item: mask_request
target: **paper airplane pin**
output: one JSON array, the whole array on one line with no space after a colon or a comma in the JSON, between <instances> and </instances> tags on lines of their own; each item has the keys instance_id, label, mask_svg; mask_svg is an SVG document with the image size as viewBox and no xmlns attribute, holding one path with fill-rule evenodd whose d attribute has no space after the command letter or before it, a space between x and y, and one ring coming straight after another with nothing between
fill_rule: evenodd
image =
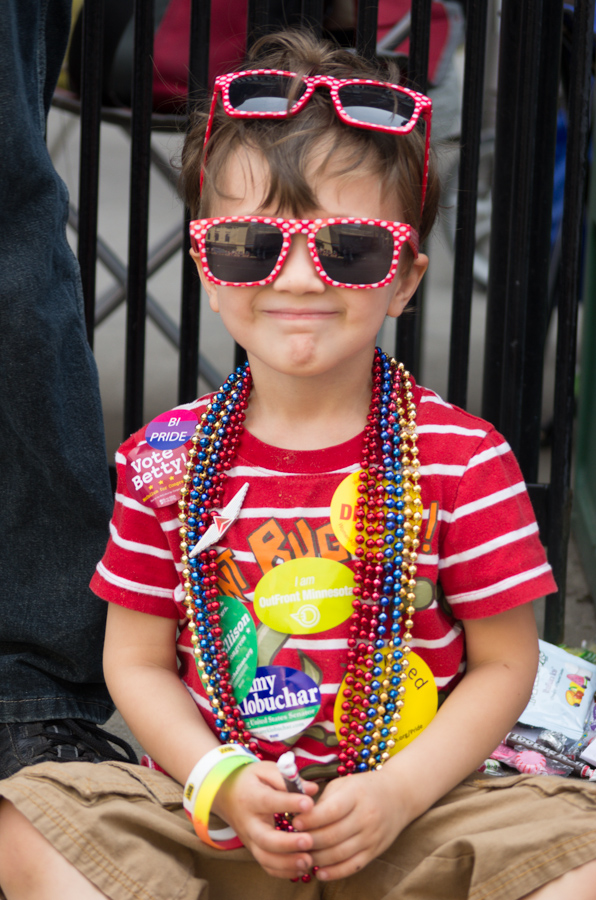
<instances>
[{"instance_id":1,"label":"paper airplane pin","mask_svg":"<svg viewBox=\"0 0 596 900\"><path fill-rule=\"evenodd\" d=\"M200 539L190 553L190 557L195 557L203 550L215 544L223 535L238 517L245 497L249 487L248 481L239 490L224 508L218 513L214 513L213 517L213 521L206 532Z\"/></svg>"}]
</instances>

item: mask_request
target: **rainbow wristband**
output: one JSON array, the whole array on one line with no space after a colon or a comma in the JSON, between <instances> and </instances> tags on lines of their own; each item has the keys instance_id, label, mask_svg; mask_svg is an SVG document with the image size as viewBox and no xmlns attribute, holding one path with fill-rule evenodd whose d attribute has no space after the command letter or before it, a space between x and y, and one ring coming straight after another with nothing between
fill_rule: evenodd
<instances>
[{"instance_id":1,"label":"rainbow wristband","mask_svg":"<svg viewBox=\"0 0 596 900\"><path fill-rule=\"evenodd\" d=\"M228 826L217 830L209 828L209 817L213 801L220 787L235 770L248 764L258 761L256 756L239 744L221 745L210 751L197 763L191 772L185 786L183 801L184 809L191 820L196 833L203 842L218 849L234 849L243 845L232 828Z\"/></svg>"}]
</instances>

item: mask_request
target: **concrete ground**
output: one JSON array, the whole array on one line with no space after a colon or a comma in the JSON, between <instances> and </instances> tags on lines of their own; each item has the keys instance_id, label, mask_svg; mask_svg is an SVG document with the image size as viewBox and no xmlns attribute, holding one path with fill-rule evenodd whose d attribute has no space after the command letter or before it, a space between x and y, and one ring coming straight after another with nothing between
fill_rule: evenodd
<instances>
[{"instance_id":1,"label":"concrete ground","mask_svg":"<svg viewBox=\"0 0 596 900\"><path fill-rule=\"evenodd\" d=\"M423 331L423 367L421 381L441 394L446 395L450 316L452 265L445 229L439 225L431 241ZM128 174L130 166L130 142L118 126L104 125L102 129L99 224L99 233L123 261L126 257L128 226ZM125 317L124 305L120 305L96 330L94 350L99 372L109 459L122 439ZM144 421L176 405L178 352L150 320L146 337L146 381L144 407ZM596 642L596 614L594 605L572 540L569 548L565 640L569 646L580 646L582 642ZM50 116L47 141L53 158L74 199L78 192L78 120L69 114L54 109ZM150 245L154 245L167 230L182 224L182 206L171 185L157 173L152 178L150 209ZM233 367L233 347L217 317L203 304L201 319L201 350L223 378ZM468 410L479 414L485 311L485 293L477 289L474 297L472 323L469 401ZM149 279L149 291L175 321L179 320L181 254L177 255ZM554 327L545 368L544 416L547 420L553 404ZM174 159L180 148L180 136L163 135L154 139L164 156ZM112 278L101 265L98 272L98 298L115 283ZM388 324L380 336L380 343L391 352L394 340L393 326ZM549 455L546 449L541 455L541 480L549 479ZM127 730L117 715L107 726L126 734ZM542 618L541 603L536 603L538 621ZM72 241L76 247L76 236L73 232ZM201 392L208 388L200 383Z\"/></svg>"}]
</instances>

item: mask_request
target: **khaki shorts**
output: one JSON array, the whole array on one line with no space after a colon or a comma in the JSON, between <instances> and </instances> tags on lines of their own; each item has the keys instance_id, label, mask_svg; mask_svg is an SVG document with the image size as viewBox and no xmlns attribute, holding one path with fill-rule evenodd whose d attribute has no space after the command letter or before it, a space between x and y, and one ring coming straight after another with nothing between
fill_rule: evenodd
<instances>
[{"instance_id":1,"label":"khaki shorts","mask_svg":"<svg viewBox=\"0 0 596 900\"><path fill-rule=\"evenodd\" d=\"M470 777L406 829L386 852L356 875L342 881L304 884L269 877L245 850L218 851L200 843L181 807L181 786L159 772L121 763L63 763L46 763L23 770L0 784L0 795L12 801L49 841L111 900L320 900L478 900L516 900L543 884L596 857L596 784L546 776Z\"/></svg>"}]
</instances>

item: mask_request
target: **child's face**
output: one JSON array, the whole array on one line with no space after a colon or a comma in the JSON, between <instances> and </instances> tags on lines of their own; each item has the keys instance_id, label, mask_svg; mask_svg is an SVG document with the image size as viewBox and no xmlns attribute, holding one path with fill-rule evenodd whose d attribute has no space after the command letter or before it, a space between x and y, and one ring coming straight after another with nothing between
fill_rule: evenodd
<instances>
[{"instance_id":1,"label":"child's face","mask_svg":"<svg viewBox=\"0 0 596 900\"><path fill-rule=\"evenodd\" d=\"M303 235L294 235L288 256L275 280L266 286L240 287L216 285L204 278L197 254L193 253L212 309L220 314L228 331L247 352L253 375L284 375L298 378L328 374L339 376L361 365L364 373L369 373L377 334L386 316L398 317L414 292L426 268L428 258L422 254L409 266L400 264L393 282L380 288L339 288L328 285L318 276ZM362 169L344 176L323 170L313 181L320 207L303 216L308 218L347 216L400 221L400 211L396 199L389 197L376 176ZM254 150L232 155L219 185L226 197L216 197L210 216L278 215L292 217L290 212L260 206L268 188L268 169L262 157Z\"/></svg>"}]
</instances>

